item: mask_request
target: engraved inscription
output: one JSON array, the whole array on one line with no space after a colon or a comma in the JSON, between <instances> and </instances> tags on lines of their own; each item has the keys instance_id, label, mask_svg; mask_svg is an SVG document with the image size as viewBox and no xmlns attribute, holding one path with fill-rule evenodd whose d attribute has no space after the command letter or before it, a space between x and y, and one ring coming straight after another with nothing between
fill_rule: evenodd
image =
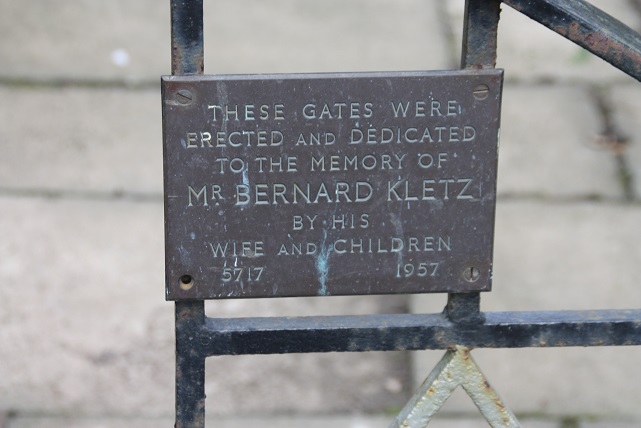
<instances>
[{"instance_id":1,"label":"engraved inscription","mask_svg":"<svg viewBox=\"0 0 641 428\"><path fill-rule=\"evenodd\" d=\"M172 299L437 292L485 291L490 289L498 130L502 71L464 71L443 73L382 73L376 74L289 76L168 77L163 79L164 98L187 86L198 101L186 106L166 101L164 105L165 183L168 297ZM489 86L492 96L480 101L473 97L473 88L481 83ZM472 267L480 271L479 281L467 282L461 272ZM174 286L184 274L194 279L189 290Z\"/></svg>"}]
</instances>

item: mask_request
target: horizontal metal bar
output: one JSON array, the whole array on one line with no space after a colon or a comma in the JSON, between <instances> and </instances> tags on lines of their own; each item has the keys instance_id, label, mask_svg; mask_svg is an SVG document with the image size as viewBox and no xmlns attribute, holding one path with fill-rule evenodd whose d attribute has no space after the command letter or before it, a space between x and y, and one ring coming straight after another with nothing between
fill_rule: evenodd
<instances>
[{"instance_id":1,"label":"horizontal metal bar","mask_svg":"<svg viewBox=\"0 0 641 428\"><path fill-rule=\"evenodd\" d=\"M641 310L598 311L518 312L486 313L486 322L480 325L454 324L441 314L400 314L386 315L253 318L207 318L195 335L197 352L204 356L223 355L327 352L348 352L433 349L453 349L455 345L473 348L500 348L641 345Z\"/></svg>"},{"instance_id":2,"label":"horizontal metal bar","mask_svg":"<svg viewBox=\"0 0 641 428\"><path fill-rule=\"evenodd\" d=\"M502 0L508 5L584 48L631 76L641 81L641 36L621 22L602 11L584 0Z\"/></svg>"}]
</instances>

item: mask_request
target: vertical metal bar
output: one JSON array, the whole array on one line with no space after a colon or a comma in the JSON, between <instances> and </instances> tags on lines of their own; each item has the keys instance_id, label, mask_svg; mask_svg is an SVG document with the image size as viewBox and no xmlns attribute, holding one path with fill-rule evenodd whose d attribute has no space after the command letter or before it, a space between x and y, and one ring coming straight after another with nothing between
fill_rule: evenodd
<instances>
[{"instance_id":1,"label":"vertical metal bar","mask_svg":"<svg viewBox=\"0 0 641 428\"><path fill-rule=\"evenodd\" d=\"M205 355L199 348L199 344L196 338L199 329L203 327L205 320L204 301L196 301L192 302L176 302L175 321L176 331L176 419L175 428L205 428Z\"/></svg>"},{"instance_id":2,"label":"vertical metal bar","mask_svg":"<svg viewBox=\"0 0 641 428\"><path fill-rule=\"evenodd\" d=\"M171 26L172 74L176 75L195 74L202 74L204 71L204 50L203 27L203 0L171 0Z\"/></svg>"},{"instance_id":3,"label":"vertical metal bar","mask_svg":"<svg viewBox=\"0 0 641 428\"><path fill-rule=\"evenodd\" d=\"M461 68L472 69L490 69L495 67L497 53L497 39L501 0L466 0L461 63ZM464 324L476 324L484 322L484 317L480 311L480 293L449 293L445 314L452 322Z\"/></svg>"},{"instance_id":4,"label":"vertical metal bar","mask_svg":"<svg viewBox=\"0 0 641 428\"><path fill-rule=\"evenodd\" d=\"M460 324L474 324L476 325L485 323L485 317L480 310L480 293L476 292L477 293L452 293L448 294L448 299L444 314L453 322Z\"/></svg>"},{"instance_id":5,"label":"vertical metal bar","mask_svg":"<svg viewBox=\"0 0 641 428\"><path fill-rule=\"evenodd\" d=\"M465 20L463 34L461 68L474 69L490 69L495 67L496 61L498 27L500 11L501 0L466 0L465 15Z\"/></svg>"},{"instance_id":6,"label":"vertical metal bar","mask_svg":"<svg viewBox=\"0 0 641 428\"><path fill-rule=\"evenodd\" d=\"M176 419L175 428L205 428L205 356L198 347L200 345L194 339L198 330L203 327L205 320L204 301L175 302L176 365ZM204 73L203 7L203 0L171 0L171 71L173 75L200 74Z\"/></svg>"}]
</instances>

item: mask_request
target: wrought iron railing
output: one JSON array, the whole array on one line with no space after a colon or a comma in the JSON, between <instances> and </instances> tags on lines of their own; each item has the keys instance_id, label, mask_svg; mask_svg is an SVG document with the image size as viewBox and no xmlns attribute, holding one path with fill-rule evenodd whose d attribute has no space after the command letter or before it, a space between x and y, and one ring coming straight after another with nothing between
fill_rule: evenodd
<instances>
[{"instance_id":1,"label":"wrought iron railing","mask_svg":"<svg viewBox=\"0 0 641 428\"><path fill-rule=\"evenodd\" d=\"M498 348L641 345L641 309L619 310L485 313L480 309L480 292L466 293L450 293L444 312L436 314L398 314L390 315L245 318L223 319L206 317L203 300L175 301L176 355L176 428L202 428L205 424L205 359L211 356L252 354L385 351L440 349L449 351L424 385L401 413L393 426L416 427L426 425L455 386L462 385L472 397L492 426L520 426L487 384L476 379L462 377L461 373L474 374L478 371L468 352L474 348ZM636 79L641 81L641 37L625 25L583 0L504 0L503 2L595 54ZM202 74L204 70L203 33L203 0L171 0L172 22L172 75ZM501 0L467 0L461 67L467 69L490 69L495 67ZM446 381L441 375L445 369L456 375Z\"/></svg>"}]
</instances>

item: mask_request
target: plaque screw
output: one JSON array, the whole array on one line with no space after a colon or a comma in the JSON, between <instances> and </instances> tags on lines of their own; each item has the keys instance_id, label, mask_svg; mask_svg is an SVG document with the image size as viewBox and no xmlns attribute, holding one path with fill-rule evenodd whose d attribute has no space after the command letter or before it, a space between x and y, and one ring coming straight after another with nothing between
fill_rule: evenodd
<instances>
[{"instance_id":1,"label":"plaque screw","mask_svg":"<svg viewBox=\"0 0 641 428\"><path fill-rule=\"evenodd\" d=\"M489 88L487 85L483 84L479 84L474 88L473 93L474 98L478 100L485 100L489 95Z\"/></svg>"},{"instance_id":2,"label":"plaque screw","mask_svg":"<svg viewBox=\"0 0 641 428\"><path fill-rule=\"evenodd\" d=\"M478 268L471 266L473 267L469 267L464 270L463 275L464 279L469 282L476 282L480 277L480 271Z\"/></svg>"},{"instance_id":3,"label":"plaque screw","mask_svg":"<svg viewBox=\"0 0 641 428\"><path fill-rule=\"evenodd\" d=\"M188 290L192 288L194 284L193 282L193 278L189 275L184 275L180 277L180 288L184 290Z\"/></svg>"},{"instance_id":4,"label":"plaque screw","mask_svg":"<svg viewBox=\"0 0 641 428\"><path fill-rule=\"evenodd\" d=\"M192 93L188 90L184 89L180 89L176 94L176 100L179 104L186 105L191 103L193 98L193 97Z\"/></svg>"}]
</instances>

